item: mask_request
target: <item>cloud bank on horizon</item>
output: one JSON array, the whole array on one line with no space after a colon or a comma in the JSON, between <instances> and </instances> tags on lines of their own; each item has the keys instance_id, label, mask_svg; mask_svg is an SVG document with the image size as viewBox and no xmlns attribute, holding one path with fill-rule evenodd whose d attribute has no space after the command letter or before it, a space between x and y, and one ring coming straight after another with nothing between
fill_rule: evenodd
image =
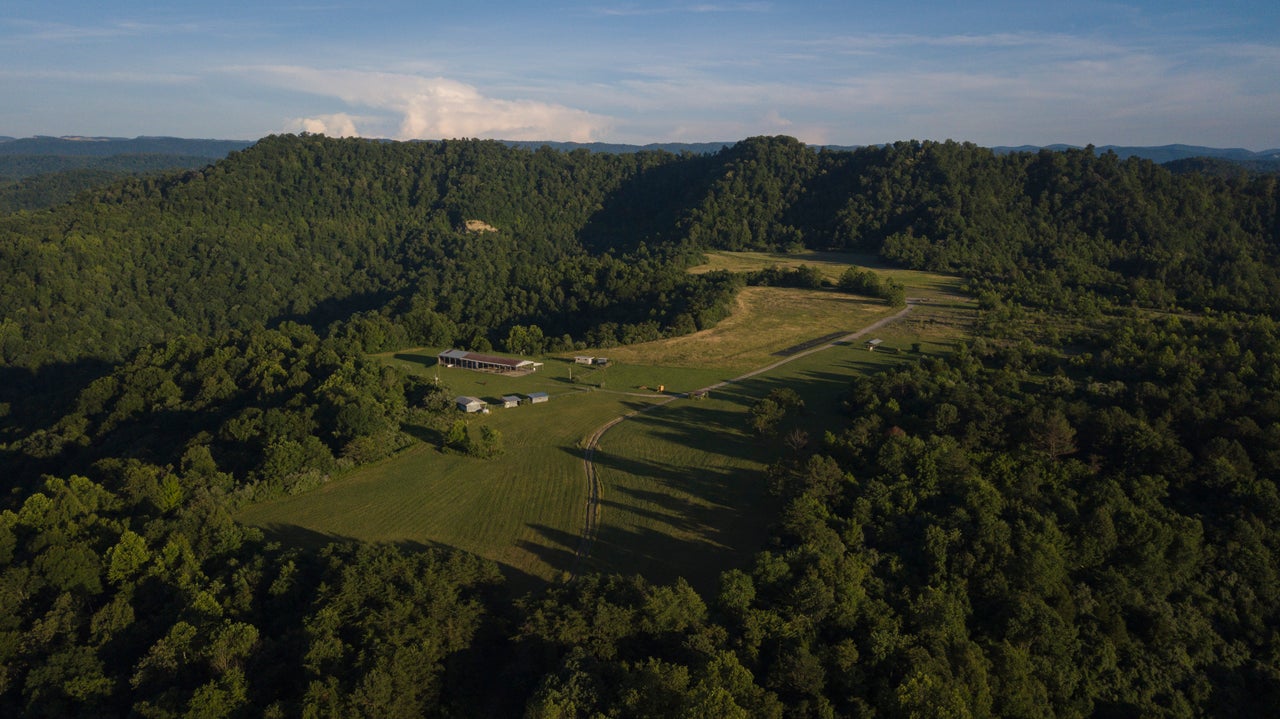
<instances>
[{"instance_id":1,"label":"cloud bank on horizon","mask_svg":"<svg viewBox=\"0 0 1280 719\"><path fill-rule=\"evenodd\" d=\"M863 2L583 2L571 0L547 9L509 0L445 8L395 0L364 6L339 2L303 4L230 0L215 7L179 1L159 7L130 0L111 3L18 0L0 21L0 134L174 135L249 139L280 131L403 139L464 137L591 142L722 141L760 134L790 134L810 143L865 144L913 138L970 140L982 144L1193 144L1267 149L1280 146L1280 7L1270 2L1197 3L1174 0L1117 5L1085 1L1028 5L1002 0L948 9L913 0Z\"/></svg>"}]
</instances>

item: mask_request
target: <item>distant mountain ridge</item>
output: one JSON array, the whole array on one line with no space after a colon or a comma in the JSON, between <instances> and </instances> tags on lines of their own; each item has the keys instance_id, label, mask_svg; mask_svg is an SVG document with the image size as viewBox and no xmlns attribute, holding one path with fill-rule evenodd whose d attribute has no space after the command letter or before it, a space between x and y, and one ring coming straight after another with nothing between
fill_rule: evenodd
<instances>
[{"instance_id":1,"label":"distant mountain ridge","mask_svg":"<svg viewBox=\"0 0 1280 719\"><path fill-rule=\"evenodd\" d=\"M1280 162L1280 148L1256 152L1241 148L1218 148L1181 144L1160 146L1127 146L1113 145L1095 146L1094 151L1100 155L1111 151L1122 158L1137 157L1161 164L1177 160L1205 157L1240 162L1261 161ZM712 154L732 145L736 142L672 143L653 143L642 145L615 143L588 143L541 141L503 141L510 146L531 149L547 146L553 149L567 151L586 149L593 152L606 152L623 153L658 150L676 153ZM1028 145L990 147L997 155L1018 152L1037 152L1043 149L1058 151L1083 148L1079 146L1059 143L1043 146ZM851 151L863 147L858 145L810 145L815 148L839 151Z\"/></svg>"},{"instance_id":2,"label":"distant mountain ridge","mask_svg":"<svg viewBox=\"0 0 1280 719\"><path fill-rule=\"evenodd\" d=\"M231 152L244 149L254 144L256 140L195 139L163 136L141 136L133 138L98 136L38 136L23 138L0 136L0 156L23 155L104 156L127 154L170 154L220 159ZM1206 157L1236 161L1280 161L1280 147L1257 152L1241 148L1219 148L1182 144L1171 144L1159 146L1137 146L1105 145L1093 147L1098 154L1113 152L1121 157L1138 157L1160 163L1196 157ZM623 143L504 140L505 145L527 149L537 149L544 146L563 151L583 149L593 152L626 153L645 151L665 151L675 153L711 154L734 145L737 141L648 143L643 145ZM1045 145L995 146L989 148L996 153L1035 152L1044 149L1053 151L1080 149L1080 145L1060 144ZM843 150L858 149L859 145L812 145L820 149Z\"/></svg>"},{"instance_id":3,"label":"distant mountain ridge","mask_svg":"<svg viewBox=\"0 0 1280 719\"><path fill-rule=\"evenodd\" d=\"M256 141L251 141L142 136L133 138L70 136L62 137L37 136L26 138L12 138L0 137L0 156L29 155L41 155L102 157L130 154L154 154L196 156L212 159L221 159L231 152L246 148Z\"/></svg>"},{"instance_id":4,"label":"distant mountain ridge","mask_svg":"<svg viewBox=\"0 0 1280 719\"><path fill-rule=\"evenodd\" d=\"M1236 161L1280 161L1280 148L1256 152L1240 148L1217 148L1180 144L1172 144L1160 146L1119 146L1115 145L1095 146L1094 151L1100 155L1110 151L1122 158L1137 157L1163 164L1172 161L1198 157L1206 157ZM1028 145L1012 147L1000 146L990 148L995 152L1001 154L1015 152L1034 152L1044 149L1055 151L1071 149L1081 149L1080 145L1054 144L1041 147Z\"/></svg>"}]
</instances>

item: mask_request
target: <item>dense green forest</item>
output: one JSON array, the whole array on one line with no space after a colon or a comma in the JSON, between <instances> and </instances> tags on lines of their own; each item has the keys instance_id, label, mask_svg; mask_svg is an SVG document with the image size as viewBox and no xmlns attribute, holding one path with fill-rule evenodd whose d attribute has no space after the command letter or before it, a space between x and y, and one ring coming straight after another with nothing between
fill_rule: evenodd
<instances>
[{"instance_id":1,"label":"dense green forest","mask_svg":"<svg viewBox=\"0 0 1280 719\"><path fill-rule=\"evenodd\" d=\"M70 201L80 194L133 177L175 172L179 170L203 167L211 162L203 158L178 158L167 156L155 156L122 163L106 162L75 163L88 166L48 171L21 176L10 182L0 182L0 213L47 209ZM0 158L0 165L5 165L8 158Z\"/></svg>"},{"instance_id":2,"label":"dense green forest","mask_svg":"<svg viewBox=\"0 0 1280 719\"><path fill-rule=\"evenodd\" d=\"M0 510L0 712L7 716L355 716L704 717L1268 716L1280 699L1280 260L1280 189L1274 176L1175 174L1153 163L1084 151L996 154L969 144L908 142L853 151L815 151L789 138L752 138L712 155L569 153L469 140L403 144L280 135L201 170L119 181L55 208L0 216L0 442L7 489ZM675 336L715 324L744 283L808 285L806 272L687 275L702 249L855 249L905 266L961 273L984 311L976 336L947 357L927 357L855 382L822 441L780 454L766 478L781 507L765 549L749 567L724 572L714 597L637 577L590 576L516 597L494 565L446 547L336 544L319 553L283 547L230 518L241 503L313 488L335 473L424 440L401 426L448 427L449 396L365 358L372 351L449 344L530 354ZM839 285L901 303L901 289L853 270Z\"/></svg>"}]
</instances>

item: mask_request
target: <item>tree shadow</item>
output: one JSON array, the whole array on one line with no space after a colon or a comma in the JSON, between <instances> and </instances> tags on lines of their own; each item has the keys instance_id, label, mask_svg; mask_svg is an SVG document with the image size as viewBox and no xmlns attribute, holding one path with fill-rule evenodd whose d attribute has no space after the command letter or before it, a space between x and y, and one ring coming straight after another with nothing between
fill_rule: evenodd
<instances>
[{"instance_id":1,"label":"tree shadow","mask_svg":"<svg viewBox=\"0 0 1280 719\"><path fill-rule=\"evenodd\" d=\"M578 549L582 539L581 535L568 532L541 524L530 523L526 525L537 532L547 543L540 543L521 539L517 544L519 548L532 554L553 570L555 576L566 578L574 571Z\"/></svg>"},{"instance_id":2,"label":"tree shadow","mask_svg":"<svg viewBox=\"0 0 1280 719\"><path fill-rule=\"evenodd\" d=\"M764 544L778 501L768 494L763 473L736 469L747 463L765 463L785 457L800 457L821 447L822 431L837 426L846 414L849 385L857 377L914 361L905 355L900 362L885 362L879 357L864 360L847 350L812 370L793 371L783 376L758 375L711 390L709 401L680 400L631 415L624 421L643 427L638 431L652 438L652 444L612 443L606 433L593 455L603 487L601 523L587 568L600 571L638 572L657 582L683 576L700 589L713 590L720 571L746 564ZM802 411L789 417L776 434L760 438L747 430L748 408L776 388L792 388L806 402ZM680 447L694 448L724 457L723 467L701 461L697 467L684 466L674 459ZM795 429L808 434L810 439L789 447L781 437ZM583 455L578 448L563 448L577 458ZM631 447L622 454L613 447ZM648 405L627 403L639 409Z\"/></svg>"},{"instance_id":3,"label":"tree shadow","mask_svg":"<svg viewBox=\"0 0 1280 719\"><path fill-rule=\"evenodd\" d=\"M71 410L81 390L94 380L109 374L116 365L100 359L85 358L76 361L46 364L37 369L12 366L0 367L0 403L8 406L8 411L0 414L0 441L7 435L16 438L39 427L48 426Z\"/></svg>"},{"instance_id":4,"label":"tree shadow","mask_svg":"<svg viewBox=\"0 0 1280 719\"><path fill-rule=\"evenodd\" d=\"M329 532L325 532L295 524L279 523L270 523L256 526L261 530L266 541L277 543L284 547L299 549L313 556L332 544L356 545L370 542L355 537ZM512 591L516 594L535 590L546 585L546 580L502 562L493 562ZM449 543L405 539L384 541L372 542L389 544L406 553L420 553L432 551L454 552L476 556Z\"/></svg>"},{"instance_id":5,"label":"tree shadow","mask_svg":"<svg viewBox=\"0 0 1280 719\"><path fill-rule=\"evenodd\" d=\"M309 326L319 333L336 321L346 319L359 312L364 312L381 308L394 298L403 295L401 291L384 290L362 293L356 293L339 298L331 298L319 301L309 311L298 313L284 313L276 316L266 323L268 328L276 328L286 322L293 322Z\"/></svg>"},{"instance_id":6,"label":"tree shadow","mask_svg":"<svg viewBox=\"0 0 1280 719\"><path fill-rule=\"evenodd\" d=\"M393 358L398 360L428 368L437 366L439 363L438 357L416 353L402 352L393 353Z\"/></svg>"},{"instance_id":7,"label":"tree shadow","mask_svg":"<svg viewBox=\"0 0 1280 719\"><path fill-rule=\"evenodd\" d=\"M719 175L716 170L726 162L715 154L684 158L679 162L654 163L626 179L603 199L599 209L589 218L579 233L579 241L595 253L607 251L630 252L643 242L655 243L670 239L679 231L679 219L693 209ZM678 156L668 154L668 159L673 160Z\"/></svg>"},{"instance_id":8,"label":"tree shadow","mask_svg":"<svg viewBox=\"0 0 1280 719\"><path fill-rule=\"evenodd\" d=\"M603 485L601 522L589 560L583 567L593 571L638 572L655 581L668 581L682 575L701 590L713 590L719 572L741 564L763 545L771 501L765 496L763 476L731 469L691 468L653 457L643 458L621 456L600 448L592 456ZM654 488L610 482L609 473L625 473ZM565 448L578 457L581 450Z\"/></svg>"},{"instance_id":9,"label":"tree shadow","mask_svg":"<svg viewBox=\"0 0 1280 719\"><path fill-rule=\"evenodd\" d=\"M262 525L253 525L261 530L266 541L278 543L283 546L305 550L311 552L316 552L332 544L358 544L363 541L353 537L334 533L320 531L294 524L278 523L269 523Z\"/></svg>"},{"instance_id":10,"label":"tree shadow","mask_svg":"<svg viewBox=\"0 0 1280 719\"><path fill-rule=\"evenodd\" d=\"M430 446L440 448L444 443L444 430L413 423L406 423L401 426L401 430L412 437Z\"/></svg>"}]
</instances>

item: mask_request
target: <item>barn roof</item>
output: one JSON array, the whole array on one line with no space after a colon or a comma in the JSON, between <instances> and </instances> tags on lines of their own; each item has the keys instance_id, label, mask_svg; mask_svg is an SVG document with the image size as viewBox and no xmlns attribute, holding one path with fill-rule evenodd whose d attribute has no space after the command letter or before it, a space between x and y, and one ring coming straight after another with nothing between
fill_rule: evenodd
<instances>
[{"instance_id":1,"label":"barn roof","mask_svg":"<svg viewBox=\"0 0 1280 719\"><path fill-rule=\"evenodd\" d=\"M501 366L516 369L538 366L541 364L527 360L489 355L455 349L451 349L440 353L438 357L456 360L464 360L489 365Z\"/></svg>"}]
</instances>

